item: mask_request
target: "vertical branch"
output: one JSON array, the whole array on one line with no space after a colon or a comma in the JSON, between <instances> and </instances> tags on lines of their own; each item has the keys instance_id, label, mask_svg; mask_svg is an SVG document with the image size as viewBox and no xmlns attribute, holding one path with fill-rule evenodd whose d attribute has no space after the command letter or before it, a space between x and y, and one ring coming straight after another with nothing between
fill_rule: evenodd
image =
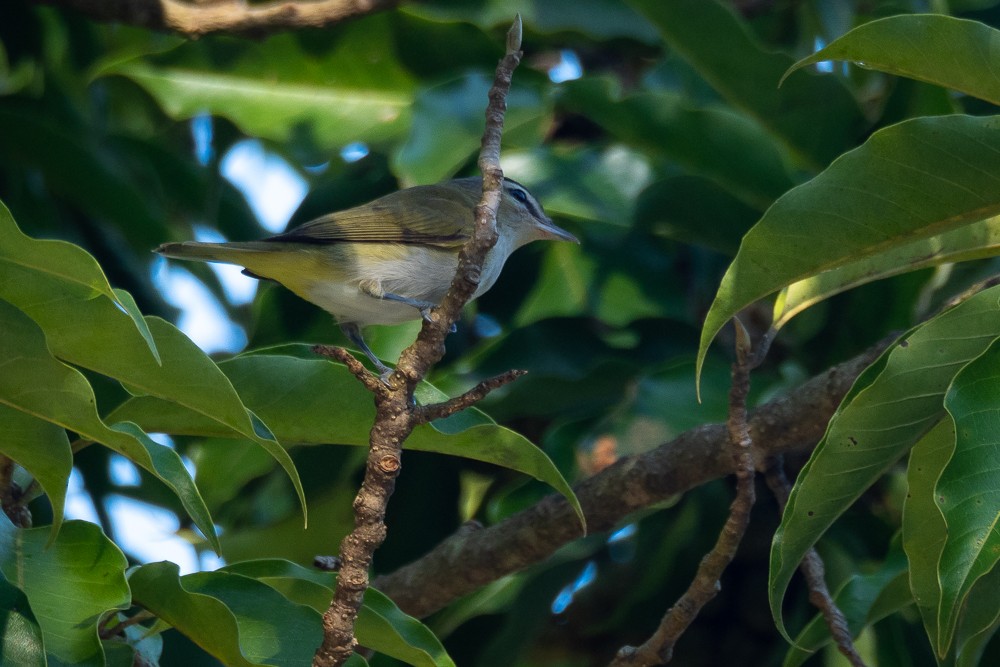
<instances>
[{"instance_id":1,"label":"vertical branch","mask_svg":"<svg viewBox=\"0 0 1000 667\"><path fill-rule=\"evenodd\" d=\"M749 374L753 361L747 333L738 319L733 319L736 330L736 360L733 365L727 426L730 447L736 464L736 495L730 507L730 513L713 548L702 560L691 584L675 605L668 610L654 634L640 647L625 646L621 649L611 663L611 667L650 667L670 662L675 644L709 601L715 597L721 587L720 579L728 564L732 561L745 533L755 498L754 481L754 465L751 449L752 442L748 425L746 402L750 387Z\"/></svg>"},{"instance_id":2,"label":"vertical branch","mask_svg":"<svg viewBox=\"0 0 1000 667\"><path fill-rule=\"evenodd\" d=\"M442 304L432 310L431 321L425 321L417 339L401 356L389 388L379 382L359 363L337 349L317 345L316 352L342 361L375 397L376 414L369 438L369 447L364 480L354 503L355 528L341 543L340 558L341 564L333 599L323 618L324 638L313 659L313 667L335 667L345 662L355 650L354 626L369 582L368 573L375 551L386 538L385 511L401 467L401 446L416 425L433 415L437 405L415 410L412 391L428 371L444 355L444 339L463 308L478 286L484 259L497 240L496 217L501 195L502 175L499 164L500 144L507 96L513 71L520 62L521 21L518 15L508 34L506 55L498 65L486 113L486 124L479 162L483 175L483 197L475 212L476 222L473 235L461 250L457 273ZM448 405L437 411L445 411L454 406Z\"/></svg>"}]
</instances>

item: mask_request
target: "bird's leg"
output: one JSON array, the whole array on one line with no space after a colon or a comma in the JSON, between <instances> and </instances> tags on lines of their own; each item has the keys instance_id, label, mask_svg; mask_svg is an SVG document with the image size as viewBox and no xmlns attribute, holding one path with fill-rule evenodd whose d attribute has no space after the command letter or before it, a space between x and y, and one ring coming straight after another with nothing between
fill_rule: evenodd
<instances>
[{"instance_id":1,"label":"bird's leg","mask_svg":"<svg viewBox=\"0 0 1000 667\"><path fill-rule=\"evenodd\" d=\"M430 315L431 309L439 304L423 301L385 291L379 292L375 286L363 282L360 287L361 291L366 294L375 298L406 304L419 310L423 319L428 321L432 321ZM453 323L449 331L452 333L456 332L456 327Z\"/></svg>"},{"instance_id":2,"label":"bird's leg","mask_svg":"<svg viewBox=\"0 0 1000 667\"><path fill-rule=\"evenodd\" d=\"M383 363L374 353L369 347L364 340L360 329L358 325L354 323L342 323L340 327L345 336L363 352L375 366L379 373L379 377L384 384L389 385L388 379L394 371Z\"/></svg>"}]
</instances>

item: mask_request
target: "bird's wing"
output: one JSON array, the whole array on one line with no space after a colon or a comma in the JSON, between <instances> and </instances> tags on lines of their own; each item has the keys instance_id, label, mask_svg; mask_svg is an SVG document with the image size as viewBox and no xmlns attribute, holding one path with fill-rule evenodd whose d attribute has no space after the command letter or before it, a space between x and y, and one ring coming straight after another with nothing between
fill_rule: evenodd
<instances>
[{"instance_id":1,"label":"bird's wing","mask_svg":"<svg viewBox=\"0 0 1000 667\"><path fill-rule=\"evenodd\" d=\"M285 233L265 239L269 241L321 244L344 242L377 242L428 245L443 247L461 246L471 234L474 222L472 205L464 192L437 185L414 188L390 194L365 205L320 217Z\"/></svg>"}]
</instances>

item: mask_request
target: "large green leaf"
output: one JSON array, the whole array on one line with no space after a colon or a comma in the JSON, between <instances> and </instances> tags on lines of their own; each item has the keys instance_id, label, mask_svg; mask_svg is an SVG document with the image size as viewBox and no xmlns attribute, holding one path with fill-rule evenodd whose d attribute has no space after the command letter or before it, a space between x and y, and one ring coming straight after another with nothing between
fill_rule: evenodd
<instances>
[{"instance_id":1,"label":"large green leaf","mask_svg":"<svg viewBox=\"0 0 1000 667\"><path fill-rule=\"evenodd\" d=\"M98 263L91 255L78 246L58 240L36 240L25 235L18 228L9 210L0 201L0 297L17 304L17 292L42 282L56 293L65 292L77 294L82 300L92 300L99 296L107 297L130 320L157 363L160 358L154 341L146 323L131 297L124 292L112 289Z\"/></svg>"},{"instance_id":2,"label":"large green leaf","mask_svg":"<svg viewBox=\"0 0 1000 667\"><path fill-rule=\"evenodd\" d=\"M840 80L834 77L797 77L779 90L777 86L782 75L794 62L790 56L765 51L732 9L712 0L628 0L652 21L667 44L681 56L733 106L750 114L810 164L821 167L855 143L867 125L855 100Z\"/></svg>"},{"instance_id":3,"label":"large green leaf","mask_svg":"<svg viewBox=\"0 0 1000 667\"><path fill-rule=\"evenodd\" d=\"M979 22L942 15L929 14L893 16L869 22L857 27L791 67L786 76L798 69L826 60L848 60L862 66L951 88L996 104L1000 104L1000 65L996 62L1000 49L1000 31Z\"/></svg>"},{"instance_id":4,"label":"large green leaf","mask_svg":"<svg viewBox=\"0 0 1000 667\"><path fill-rule=\"evenodd\" d=\"M11 246L0 245L0 297L9 301L33 319L44 332L47 346L58 358L119 380L132 394L157 396L183 405L225 425L252 440L271 454L284 468L294 484L305 512L305 501L298 475L287 453L247 410L230 383L211 359L173 325L155 317L141 318L130 295L118 289L111 293L112 299L98 297L110 290L96 262L81 249L66 243L35 241L21 234L4 208L0 207L0 231Z\"/></svg>"},{"instance_id":5,"label":"large green leaf","mask_svg":"<svg viewBox=\"0 0 1000 667\"><path fill-rule=\"evenodd\" d=\"M1000 557L1000 487L997 483L1000 471L1000 344L995 341L992 346L958 373L947 393L944 404L955 424L955 449L938 482L934 496L948 528L938 568L942 591L938 621L940 630L939 649L947 647L951 642L966 600L973 585L995 567Z\"/></svg>"},{"instance_id":6,"label":"large green leaf","mask_svg":"<svg viewBox=\"0 0 1000 667\"><path fill-rule=\"evenodd\" d=\"M189 574L181 578L182 587L193 595L206 595L221 601L235 617L239 630L240 649L250 660L280 667L296 667L310 663L317 647L321 644L323 635L321 614L306 606L292 602L267 585L249 577L222 571Z\"/></svg>"},{"instance_id":7,"label":"large green leaf","mask_svg":"<svg viewBox=\"0 0 1000 667\"><path fill-rule=\"evenodd\" d=\"M931 266L986 258L1000 254L1000 217L996 216L932 237L900 244L880 254L830 270L792 284L783 290L776 301L772 329L777 330L803 310L838 293L872 281Z\"/></svg>"},{"instance_id":8,"label":"large green leaf","mask_svg":"<svg viewBox=\"0 0 1000 667\"><path fill-rule=\"evenodd\" d=\"M52 507L53 517L50 539L54 539L62 523L67 486L73 463L71 448L65 429L0 402L0 422L3 426L3 434L0 438L0 453L15 461L27 470L47 494ZM4 371L0 363L0 373Z\"/></svg>"},{"instance_id":9,"label":"large green leaf","mask_svg":"<svg viewBox=\"0 0 1000 667\"><path fill-rule=\"evenodd\" d=\"M357 619L356 634L361 645L418 667L450 667L454 665L441 643L424 624L400 611L391 600L376 590L369 588L365 593L364 602ZM227 566L220 570L254 578L271 586L291 600L311 607L320 613L326 612L332 598L336 575L305 568L286 560L268 559L242 562Z\"/></svg>"},{"instance_id":10,"label":"large green leaf","mask_svg":"<svg viewBox=\"0 0 1000 667\"><path fill-rule=\"evenodd\" d=\"M75 432L82 438L102 443L149 471L166 484L177 496L188 513L218 551L219 546L211 516L179 455L172 449L154 442L133 423L123 422L110 427L98 417L93 389L81 373L53 358L47 349L45 337L34 321L5 301L0 300L0 326L5 334L0 337L0 358L3 368L0 378L0 404Z\"/></svg>"},{"instance_id":11,"label":"large green leaf","mask_svg":"<svg viewBox=\"0 0 1000 667\"><path fill-rule=\"evenodd\" d=\"M876 132L864 145L842 156L816 178L782 196L745 236L740 250L724 277L704 324L698 358L700 367L708 347L721 327L745 306L801 279L885 252L905 243L946 233L961 226L1000 214L1000 117L947 116L909 120ZM878 269L891 269L888 259Z\"/></svg>"},{"instance_id":12,"label":"large green leaf","mask_svg":"<svg viewBox=\"0 0 1000 667\"><path fill-rule=\"evenodd\" d=\"M408 124L410 107L413 102L412 81L392 56L391 30L387 17L374 16L343 29L329 51L307 49L291 34L276 35L251 48L233 49L233 44L214 40L211 44L189 43L158 57L113 62L99 69L99 74L126 76L149 92L168 115L177 119L187 119L206 112L228 118L249 135L284 142L300 141L330 152L356 141L384 143L398 137ZM217 61L226 61L222 68Z\"/></svg>"},{"instance_id":13,"label":"large green leaf","mask_svg":"<svg viewBox=\"0 0 1000 667\"><path fill-rule=\"evenodd\" d=\"M268 656L251 655L249 648L243 645L240 624L234 611L230 610L224 602L210 595L191 591L187 587L185 579L179 576L179 567L169 561L143 565L130 573L129 580L134 602L155 614L229 667L252 667L259 665L272 664L260 658ZM273 624L261 623L261 631L268 634L275 628Z\"/></svg>"},{"instance_id":14,"label":"large green leaf","mask_svg":"<svg viewBox=\"0 0 1000 667\"><path fill-rule=\"evenodd\" d=\"M129 589L125 579L126 558L95 524L79 521L67 521L55 541L47 547L49 528L18 529L0 512L0 572L8 582L23 591L40 628L46 653L60 663L98 667L104 664L103 652L98 637L98 621L106 611L127 608L129 604Z\"/></svg>"},{"instance_id":15,"label":"large green leaf","mask_svg":"<svg viewBox=\"0 0 1000 667\"><path fill-rule=\"evenodd\" d=\"M319 359L260 353L245 355L223 362L219 366L230 378L246 405L262 417L283 442L298 444L338 444L367 446L375 412L370 396L342 365ZM469 424L461 432L445 433L430 425L418 426L403 446L408 449L441 453L487 462L525 473L548 484L568 498L582 520L582 512L571 489L559 471L542 451L521 435L497 425L480 411L472 410L467 413L475 416L475 425ZM238 434L224 425L182 407L149 397L135 397L116 409L108 418L135 421L151 431L214 437L233 437ZM288 350L298 349L299 353L310 354L305 346L288 346Z\"/></svg>"},{"instance_id":16,"label":"large green leaf","mask_svg":"<svg viewBox=\"0 0 1000 667\"><path fill-rule=\"evenodd\" d=\"M780 605L789 581L807 549L814 544L839 515L944 416L944 395L958 370L989 347L1000 334L1000 286L983 291L959 305L907 333L874 364L859 377L830 422L826 432L796 481L772 545L769 594L774 622L784 631Z\"/></svg>"}]
</instances>

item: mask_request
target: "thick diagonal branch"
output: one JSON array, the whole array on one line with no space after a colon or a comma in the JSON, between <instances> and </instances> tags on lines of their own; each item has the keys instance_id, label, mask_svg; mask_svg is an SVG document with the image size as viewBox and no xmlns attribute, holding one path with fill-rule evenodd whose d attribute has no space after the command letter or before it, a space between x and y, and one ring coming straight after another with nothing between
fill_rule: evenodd
<instances>
[{"instance_id":1,"label":"thick diagonal branch","mask_svg":"<svg viewBox=\"0 0 1000 667\"><path fill-rule=\"evenodd\" d=\"M496 525L476 531L458 531L420 559L388 575L379 576L372 584L390 596L405 612L422 618L488 583L542 561L564 545L579 537L579 525L571 507L562 496L553 495ZM724 424L700 426L646 453L625 458L574 487L592 533L613 529L635 512L714 479L733 473L735 469ZM889 339L864 353L821 374L788 395L772 401L757 409L749 419L755 460L764 461L772 454L807 450L819 440L830 417L858 374L888 346Z\"/></svg>"}]
</instances>

